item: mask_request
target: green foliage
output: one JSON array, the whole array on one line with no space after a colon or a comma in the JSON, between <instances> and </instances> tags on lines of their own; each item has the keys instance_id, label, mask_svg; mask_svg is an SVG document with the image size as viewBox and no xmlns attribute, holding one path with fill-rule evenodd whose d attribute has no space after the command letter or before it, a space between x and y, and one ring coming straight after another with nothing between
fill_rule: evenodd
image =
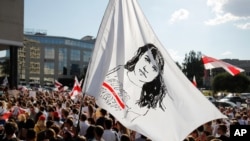
<instances>
[{"instance_id":1,"label":"green foliage","mask_svg":"<svg viewBox=\"0 0 250 141\"><path fill-rule=\"evenodd\" d=\"M201 57L202 59L202 55L201 52L197 52L197 53L192 50L192 51L189 52L189 54L185 54L185 58L183 63L182 64L183 68L182 70L183 72L191 82L194 76L196 77L196 81L198 85L198 87L202 87L203 83L204 70L204 66Z\"/></svg>"},{"instance_id":2,"label":"green foliage","mask_svg":"<svg viewBox=\"0 0 250 141\"><path fill-rule=\"evenodd\" d=\"M250 84L250 81L246 75L241 74L234 76L230 75L229 73L225 72L226 73L221 73L215 76L212 84L214 92L223 91L238 93L239 93L243 92L247 90Z\"/></svg>"}]
</instances>

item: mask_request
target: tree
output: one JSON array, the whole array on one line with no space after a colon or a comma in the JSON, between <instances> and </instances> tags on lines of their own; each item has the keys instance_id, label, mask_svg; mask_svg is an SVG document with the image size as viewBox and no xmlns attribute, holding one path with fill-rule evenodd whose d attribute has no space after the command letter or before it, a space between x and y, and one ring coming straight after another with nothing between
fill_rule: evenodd
<instances>
[{"instance_id":1,"label":"tree","mask_svg":"<svg viewBox=\"0 0 250 141\"><path fill-rule=\"evenodd\" d=\"M234 76L230 75L229 73L225 72L226 73L221 73L215 76L212 84L213 90L215 93L219 91L224 91L236 93L241 93L247 90L250 84L250 80L245 75L241 74Z\"/></svg>"},{"instance_id":2,"label":"tree","mask_svg":"<svg viewBox=\"0 0 250 141\"><path fill-rule=\"evenodd\" d=\"M182 70L183 72L191 82L193 78L195 75L197 84L198 87L202 87L203 85L204 68L204 66L202 60L201 61L202 56L201 52L197 52L197 53L192 50L192 51L189 52L189 54L185 54L185 58L183 63L182 64L183 68Z\"/></svg>"}]
</instances>

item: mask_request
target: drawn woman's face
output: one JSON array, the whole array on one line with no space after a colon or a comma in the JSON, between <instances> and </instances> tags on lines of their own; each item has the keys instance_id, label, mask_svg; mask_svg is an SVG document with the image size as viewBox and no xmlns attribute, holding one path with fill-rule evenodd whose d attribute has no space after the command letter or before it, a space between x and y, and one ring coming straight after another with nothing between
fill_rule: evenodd
<instances>
[{"instance_id":1,"label":"drawn woman's face","mask_svg":"<svg viewBox=\"0 0 250 141\"><path fill-rule=\"evenodd\" d=\"M154 59L150 59L154 57L150 57L149 54L145 53L144 53L138 61L135 66L134 71L135 74L138 80L142 82L150 82L159 74L159 70L158 66L155 61Z\"/></svg>"}]
</instances>

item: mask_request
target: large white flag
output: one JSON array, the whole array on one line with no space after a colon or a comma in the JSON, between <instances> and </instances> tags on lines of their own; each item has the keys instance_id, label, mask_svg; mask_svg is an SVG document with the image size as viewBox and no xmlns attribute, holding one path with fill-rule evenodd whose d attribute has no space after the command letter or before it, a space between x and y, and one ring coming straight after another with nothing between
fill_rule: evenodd
<instances>
[{"instance_id":1,"label":"large white flag","mask_svg":"<svg viewBox=\"0 0 250 141\"><path fill-rule=\"evenodd\" d=\"M229 73L234 76L244 71L244 70L240 68L225 62L211 57L204 55L203 54L202 59L205 69L206 69L222 68Z\"/></svg>"},{"instance_id":2,"label":"large white flag","mask_svg":"<svg viewBox=\"0 0 250 141\"><path fill-rule=\"evenodd\" d=\"M94 96L98 105L108 111L125 126L142 134L150 138L155 141L181 141L190 133L199 126L208 121L220 118L225 118L225 116L219 112L217 108L208 101L202 94L185 76L177 66L158 39L147 21L136 0L110 0L108 5L100 27L92 57L89 65L83 88L84 92L88 95Z\"/></svg>"}]
</instances>

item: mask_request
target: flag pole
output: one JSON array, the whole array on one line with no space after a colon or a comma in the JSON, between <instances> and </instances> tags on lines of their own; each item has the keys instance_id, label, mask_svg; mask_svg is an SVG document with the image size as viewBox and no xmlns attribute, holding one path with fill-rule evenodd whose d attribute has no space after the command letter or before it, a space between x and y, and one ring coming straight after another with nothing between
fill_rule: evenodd
<instances>
[{"instance_id":1,"label":"flag pole","mask_svg":"<svg viewBox=\"0 0 250 141\"><path fill-rule=\"evenodd\" d=\"M82 99L80 101L80 108L78 117L77 130L78 134L80 130L80 118L82 114L82 110L83 106L82 106L84 102L83 103L84 99L84 98L86 94L86 84L85 83L87 83L85 80L87 80L87 79L89 75L89 70L88 72L89 68L89 64L88 66L88 70L87 68L86 74L84 80L84 83L82 83L81 85L82 91ZM92 59L90 59L89 63L90 65L90 63Z\"/></svg>"}]
</instances>

